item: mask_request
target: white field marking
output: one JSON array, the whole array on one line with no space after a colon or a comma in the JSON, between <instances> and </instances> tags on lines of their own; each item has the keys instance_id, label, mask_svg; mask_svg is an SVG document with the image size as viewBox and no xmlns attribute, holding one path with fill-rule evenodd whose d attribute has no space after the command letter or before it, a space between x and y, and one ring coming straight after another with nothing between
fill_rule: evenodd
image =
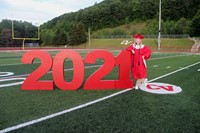
<instances>
[{"instance_id":1,"label":"white field marking","mask_svg":"<svg viewBox=\"0 0 200 133\"><path fill-rule=\"evenodd\" d=\"M0 59L1 60L17 60L21 59L21 57L19 58L14 58L4 59Z\"/></svg>"},{"instance_id":2,"label":"white field marking","mask_svg":"<svg viewBox=\"0 0 200 133\"><path fill-rule=\"evenodd\" d=\"M168 69L172 67L170 66L169 66L165 68L167 68Z\"/></svg>"},{"instance_id":3,"label":"white field marking","mask_svg":"<svg viewBox=\"0 0 200 133\"><path fill-rule=\"evenodd\" d=\"M31 74L24 74L22 75L18 75L12 76L1 78L0 79L9 79L21 77L29 76ZM91 66L86 66L83 68L94 68L102 66L103 65L95 65ZM64 71L73 70L73 68L66 68L68 69L64 69ZM47 72L47 74L52 73L52 71L48 71L50 72Z\"/></svg>"},{"instance_id":4,"label":"white field marking","mask_svg":"<svg viewBox=\"0 0 200 133\"><path fill-rule=\"evenodd\" d=\"M0 65L1 66L6 66L19 65L25 65L22 63L15 63L11 64L6 64ZM16 59L2 59L5 60L18 60L18 58L14 58ZM42 63L40 62L33 62L33 64ZM88 52L80 52L80 54L84 54ZM20 60L22 59L20 58L19 58ZM52 58L54 57L53 55ZM0 60L1 60L1 59L0 58Z\"/></svg>"},{"instance_id":5,"label":"white field marking","mask_svg":"<svg viewBox=\"0 0 200 133\"><path fill-rule=\"evenodd\" d=\"M197 70L199 73L200 69Z\"/></svg>"},{"instance_id":6,"label":"white field marking","mask_svg":"<svg viewBox=\"0 0 200 133\"><path fill-rule=\"evenodd\" d=\"M171 58L179 56L186 56L184 55L178 55L174 56L162 57L161 57L149 59L150 60L154 60L166 58ZM8 77L5 78L12 78L15 77L13 78L18 77L22 77L30 75L31 74L22 74L24 75L19 75ZM85 68L90 68L102 66L103 65L97 65L93 66L90 67L89 65L88 67L86 66ZM18 65L16 64L20 65L24 65L22 63L19 63L15 64L10 64L11 65ZM69 70L73 70L73 68L68 68L70 69L64 69L64 71ZM40 63L42 62L35 62L32 64ZM6 64L4 65L0 65L1 66L8 66ZM52 73L52 71L51 71L47 73ZM102 61L103 63L103 60ZM157 66L156 65L156 67L157 67ZM9 64L8 64L8 65L9 65Z\"/></svg>"},{"instance_id":7,"label":"white field marking","mask_svg":"<svg viewBox=\"0 0 200 133\"><path fill-rule=\"evenodd\" d=\"M6 64L0 65L1 66L7 66L20 65L26 65L22 63L14 63L12 64ZM40 62L33 62L33 64L42 63Z\"/></svg>"},{"instance_id":8,"label":"white field marking","mask_svg":"<svg viewBox=\"0 0 200 133\"><path fill-rule=\"evenodd\" d=\"M188 56L186 55L177 55L173 56L168 56L155 58L148 59L151 60L155 60L160 59L171 58L175 57Z\"/></svg>"},{"instance_id":9,"label":"white field marking","mask_svg":"<svg viewBox=\"0 0 200 133\"><path fill-rule=\"evenodd\" d=\"M154 65L153 67L158 67L158 65Z\"/></svg>"},{"instance_id":10,"label":"white field marking","mask_svg":"<svg viewBox=\"0 0 200 133\"><path fill-rule=\"evenodd\" d=\"M180 67L178 68L182 68L184 67ZM188 69L190 68L186 68L184 69Z\"/></svg>"},{"instance_id":11,"label":"white field marking","mask_svg":"<svg viewBox=\"0 0 200 133\"><path fill-rule=\"evenodd\" d=\"M65 50L69 50L65 48L60 48L56 49L58 48L53 49L49 48L51 49L45 48L47 49L34 49L20 50L0 50L0 53L6 53L4 52L9 53L13 53L14 52L18 54L20 52L21 53L22 52L26 52L34 50L44 51L48 51L52 52L56 51L54 52ZM89 50L87 51L98 50L103 50L101 49L71 49L70 50L80 51L86 51Z\"/></svg>"},{"instance_id":12,"label":"white field marking","mask_svg":"<svg viewBox=\"0 0 200 133\"><path fill-rule=\"evenodd\" d=\"M12 83L0 85L0 88L14 86L18 85L23 84L23 83L26 78L22 78L22 77L30 75L31 74L23 74L25 75L20 75L12 76L8 77L0 78L0 82L7 81L18 80L22 80L24 81ZM87 66L84 68L93 68L103 66L101 65L97 65L93 66ZM64 71L73 70L73 68L68 68L70 69L64 69ZM47 73L52 73L52 71L51 71Z\"/></svg>"},{"instance_id":13,"label":"white field marking","mask_svg":"<svg viewBox=\"0 0 200 133\"><path fill-rule=\"evenodd\" d=\"M155 60L159 59L170 58L182 56L188 56L186 55L177 55L173 56L168 56L164 57L152 58L148 60ZM22 63L14 63L12 64L6 64L0 65L1 66L6 66L19 65L26 65ZM33 64L42 63L40 62L33 62Z\"/></svg>"},{"instance_id":14,"label":"white field marking","mask_svg":"<svg viewBox=\"0 0 200 133\"><path fill-rule=\"evenodd\" d=\"M129 44L133 42L128 40L124 40L120 43L123 44L128 45Z\"/></svg>"},{"instance_id":15,"label":"white field marking","mask_svg":"<svg viewBox=\"0 0 200 133\"><path fill-rule=\"evenodd\" d=\"M182 68L169 73L158 77L149 81L150 82L151 82L155 81L164 77L166 77L170 75L178 72L188 68L194 66L198 64L200 64L200 62L198 62L193 64L192 64L188 66Z\"/></svg>"},{"instance_id":16,"label":"white field marking","mask_svg":"<svg viewBox=\"0 0 200 133\"><path fill-rule=\"evenodd\" d=\"M44 121L61 115L77 110L83 108L100 102L108 99L113 97L124 93L129 91L133 89L134 88L128 88L126 89L112 94L95 100L78 106L68 109L49 115L33 120L20 124L19 124L15 126L9 127L2 130L0 130L0 133L5 133L11 131L12 131L28 126ZM196 63L190 65L174 71L158 77L151 80L149 82L155 81L157 80L168 76L183 70L188 67L191 67L195 65L200 64L200 62L196 62Z\"/></svg>"},{"instance_id":17,"label":"white field marking","mask_svg":"<svg viewBox=\"0 0 200 133\"><path fill-rule=\"evenodd\" d=\"M0 72L0 77L2 77L14 75L14 73L12 72Z\"/></svg>"},{"instance_id":18,"label":"white field marking","mask_svg":"<svg viewBox=\"0 0 200 133\"><path fill-rule=\"evenodd\" d=\"M6 64L0 65L1 66L6 66L19 65L26 65L22 63L14 63L12 64ZM87 54L89 52L78 52L81 54ZM40 62L36 61L38 62L33 62L33 64L35 64L42 63ZM118 52L120 51L115 51L117 50L113 51L113 53ZM3 59L6 60L10 60L8 59ZM12 60L16 60L14 59L9 59ZM52 58L54 57L53 55Z\"/></svg>"},{"instance_id":19,"label":"white field marking","mask_svg":"<svg viewBox=\"0 0 200 133\"><path fill-rule=\"evenodd\" d=\"M1 83L0 88L13 86L22 84L24 82L25 78L13 78L9 79L0 79L0 82L9 81L13 81L14 79L14 81L18 80L22 80L23 81L12 83L2 84Z\"/></svg>"},{"instance_id":20,"label":"white field marking","mask_svg":"<svg viewBox=\"0 0 200 133\"><path fill-rule=\"evenodd\" d=\"M15 56L16 58L16 56L20 58L21 56L22 58L22 55L18 56L20 55L9 55L7 56L3 55L5 56L0 56L0 58L6 58Z\"/></svg>"},{"instance_id":21,"label":"white field marking","mask_svg":"<svg viewBox=\"0 0 200 133\"><path fill-rule=\"evenodd\" d=\"M153 60L166 58L170 58L179 56L181 55L176 55L178 56L171 56L165 57L161 57L149 59L149 60ZM12 78L15 77L13 78L18 77L22 77L30 75L31 74L22 74L24 75L19 75L8 77L6 78ZM24 65L21 63L17 63L13 64L8 64L0 65L0 66L4 66L15 65ZM40 63L42 62L33 62L33 64ZM98 67L102 65L97 65L95 66L91 66L94 67ZM69 69L64 69L67 70L74 70L71 68ZM51 71L47 73L52 73L52 71ZM87 68L89 67L84 67ZM183 56L182 54L181 56ZM89 68L91 68L90 66ZM103 61L102 60L102 62L103 62Z\"/></svg>"}]
</instances>

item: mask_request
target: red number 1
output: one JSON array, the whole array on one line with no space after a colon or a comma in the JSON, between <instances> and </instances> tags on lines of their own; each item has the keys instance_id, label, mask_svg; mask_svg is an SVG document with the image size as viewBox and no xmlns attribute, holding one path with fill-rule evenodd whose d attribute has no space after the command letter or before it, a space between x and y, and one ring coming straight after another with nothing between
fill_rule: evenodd
<instances>
[{"instance_id":1,"label":"red number 1","mask_svg":"<svg viewBox=\"0 0 200 133\"><path fill-rule=\"evenodd\" d=\"M132 88L133 86L133 82L134 81L130 80L130 73L131 67L130 54L126 51L121 51L119 55L116 58L116 64L114 65L119 66L119 80L116 81L116 84L115 88Z\"/></svg>"}]
</instances>

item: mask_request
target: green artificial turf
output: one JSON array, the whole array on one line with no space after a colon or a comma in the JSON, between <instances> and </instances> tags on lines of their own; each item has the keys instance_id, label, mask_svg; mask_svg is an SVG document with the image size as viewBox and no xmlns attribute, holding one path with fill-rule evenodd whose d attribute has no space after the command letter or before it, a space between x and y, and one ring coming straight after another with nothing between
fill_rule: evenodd
<instances>
[{"instance_id":1,"label":"green artificial turf","mask_svg":"<svg viewBox=\"0 0 200 133\"><path fill-rule=\"evenodd\" d=\"M12 132L102 132L181 132L198 132L200 128L200 111L199 98L200 94L199 85L200 72L196 71L200 68L200 64L199 64L187 69L176 73L158 80L156 82L168 83L180 86L183 90L181 93L172 95L158 95L140 91L132 90L112 98L104 101L51 119L14 131ZM98 91L87 91L82 89L83 85L78 91L60 91L57 87L52 91L21 91L21 85L10 87L0 88L0 130L12 126L35 119L74 107L114 93L120 90ZM151 59L147 62L148 68L148 80L152 79L173 71L200 61L200 55L170 53L154 53ZM14 75L29 74L39 66L39 63L35 63L31 65L15 64L17 65L0 66L1 72L6 71L16 73ZM111 72L104 79L117 79L118 75L118 68L116 68ZM85 68L85 80L95 71L99 68ZM65 71L65 79L69 82L72 78L73 71ZM45 75L42 79L52 80L52 74L50 73ZM65 68L71 68L72 64L69 60L65 64ZM99 59L95 65L101 65L103 62ZM79 51L84 59L86 54ZM119 51L114 51L113 55L117 55ZM15 58L16 62L21 58ZM7 64L12 63L7 60ZM57 53L53 52L53 56ZM13 55L10 55L12 60ZM153 66L158 65L158 68Z\"/></svg>"}]
</instances>

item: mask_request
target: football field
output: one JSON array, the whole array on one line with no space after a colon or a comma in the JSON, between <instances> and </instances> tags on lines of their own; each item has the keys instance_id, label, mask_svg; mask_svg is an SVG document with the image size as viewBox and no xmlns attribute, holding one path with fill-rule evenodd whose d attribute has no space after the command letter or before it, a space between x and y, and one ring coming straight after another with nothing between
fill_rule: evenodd
<instances>
[{"instance_id":1,"label":"football field","mask_svg":"<svg viewBox=\"0 0 200 133\"><path fill-rule=\"evenodd\" d=\"M180 53L153 53L150 60L147 61L148 71L148 80L151 82L158 82L171 84L182 87L182 92L175 94L156 94L145 92L141 90L128 89L124 90L100 90L96 91L83 90L83 85L76 91L63 91L55 86L53 91L25 91L21 90L21 84L26 77L36 69L37 69L40 64L40 59L35 59L33 64L22 64L20 60L24 52L22 51L5 51L0 53L0 132L23 132L27 133L52 132L96 132L101 133L124 132L182 132L200 132L200 54ZM104 62L102 59L98 59L95 64L85 65L85 80L100 67L101 67ZM69 82L73 77L73 64L68 58L65 62L65 80ZM118 79L118 68L116 67L109 74L104 77L104 79ZM52 70L51 70L40 79L52 80ZM89 51L87 50L76 50L84 58ZM50 50L49 53L54 57L59 51ZM119 54L120 50L109 50L116 56Z\"/></svg>"}]
</instances>

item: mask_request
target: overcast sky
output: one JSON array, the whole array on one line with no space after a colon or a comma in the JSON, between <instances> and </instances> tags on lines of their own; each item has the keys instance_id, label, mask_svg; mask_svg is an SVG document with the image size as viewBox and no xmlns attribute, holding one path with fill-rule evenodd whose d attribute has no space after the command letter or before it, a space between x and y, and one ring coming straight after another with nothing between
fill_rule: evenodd
<instances>
[{"instance_id":1,"label":"overcast sky","mask_svg":"<svg viewBox=\"0 0 200 133\"><path fill-rule=\"evenodd\" d=\"M65 13L77 11L93 5L97 2L98 3L99 3L104 0L0 0L0 21L2 21L2 19L10 19L27 21L37 25L38 21L39 21L41 25L42 23L52 19Z\"/></svg>"}]
</instances>

